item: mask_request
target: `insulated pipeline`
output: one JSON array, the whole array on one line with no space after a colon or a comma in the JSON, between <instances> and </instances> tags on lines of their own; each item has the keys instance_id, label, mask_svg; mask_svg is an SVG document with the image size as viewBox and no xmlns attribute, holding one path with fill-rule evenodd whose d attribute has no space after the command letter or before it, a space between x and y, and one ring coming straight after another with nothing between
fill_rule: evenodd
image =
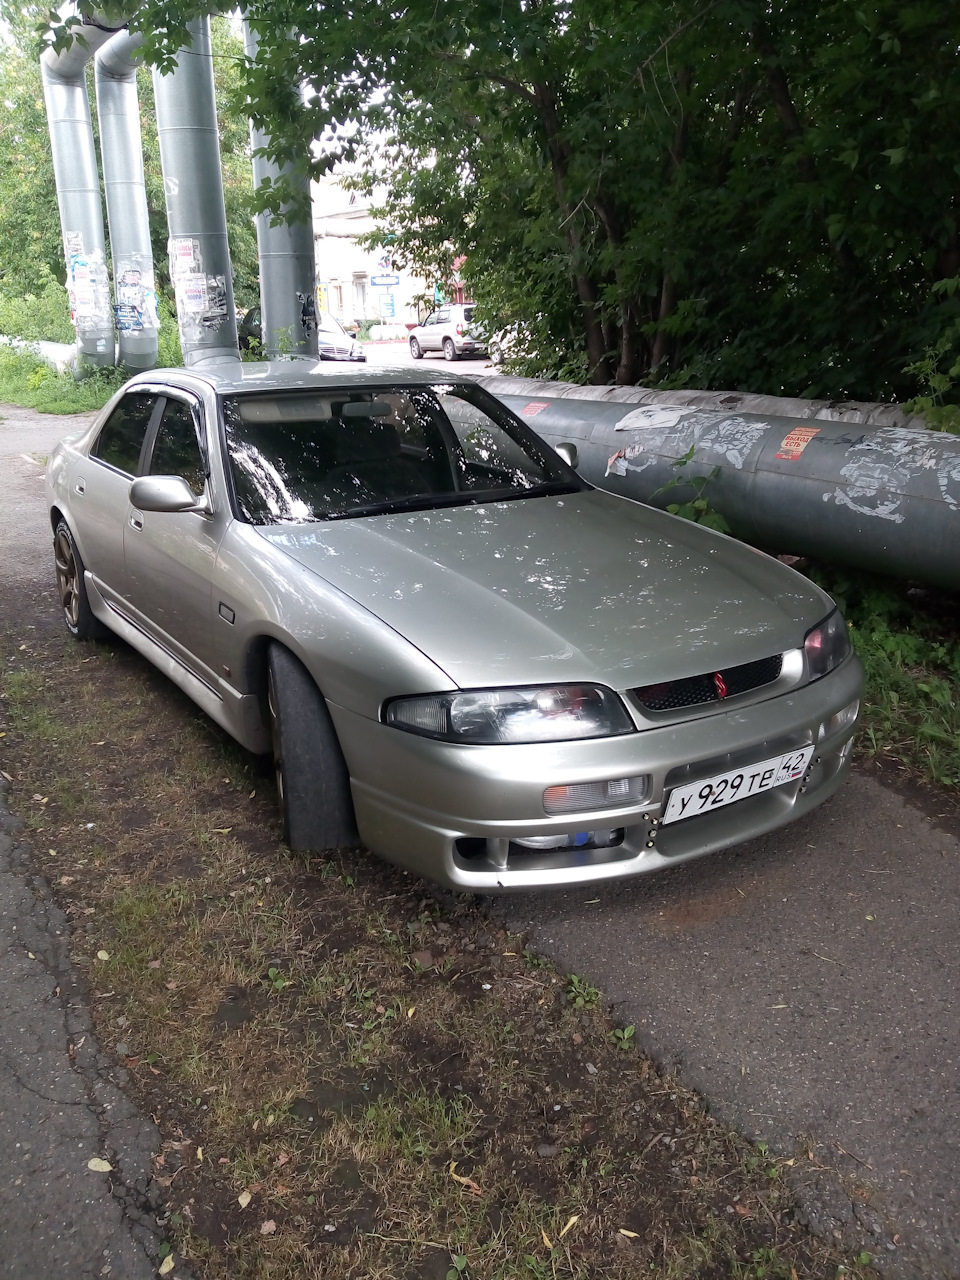
<instances>
[{"instance_id":1,"label":"insulated pipeline","mask_svg":"<svg viewBox=\"0 0 960 1280\"><path fill-rule=\"evenodd\" d=\"M538 393L536 382L524 383L525 394L498 394L498 386L520 392L518 382L493 378L480 381L553 446L567 440L577 446L580 474L601 488L662 507L694 499L700 490L689 482L703 477L702 493L740 537L767 550L812 556L951 589L960 589L960 438L915 427L879 426L823 419L785 417L713 409L579 400L571 387L561 399Z\"/></svg>"}]
</instances>

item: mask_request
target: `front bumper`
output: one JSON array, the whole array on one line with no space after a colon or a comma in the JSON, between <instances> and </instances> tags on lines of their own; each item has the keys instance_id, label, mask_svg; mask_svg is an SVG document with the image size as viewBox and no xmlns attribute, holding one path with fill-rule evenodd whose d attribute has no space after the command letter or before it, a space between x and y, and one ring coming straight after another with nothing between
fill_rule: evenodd
<instances>
[{"instance_id":1,"label":"front bumper","mask_svg":"<svg viewBox=\"0 0 960 1280\"><path fill-rule=\"evenodd\" d=\"M817 743L820 725L861 695L864 673L853 655L840 668L815 683L753 704L615 738L531 745L469 746L440 742L394 729L334 705L330 707L350 772L359 831L366 846L383 857L448 887L484 892L566 885L635 876L713 852L767 832L810 811L835 791L849 771L854 725ZM661 826L659 819L671 789L813 744L818 745L803 778L683 821ZM543 793L546 787L644 775L651 779L646 803L549 818L543 810ZM606 847L526 848L513 842L529 838L616 830L617 842Z\"/></svg>"}]
</instances>

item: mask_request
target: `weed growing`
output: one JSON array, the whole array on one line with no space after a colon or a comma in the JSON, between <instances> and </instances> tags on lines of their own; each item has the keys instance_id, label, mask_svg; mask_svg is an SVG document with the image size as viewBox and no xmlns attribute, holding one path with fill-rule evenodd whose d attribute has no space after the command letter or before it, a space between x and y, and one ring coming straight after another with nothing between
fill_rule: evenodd
<instances>
[{"instance_id":1,"label":"weed growing","mask_svg":"<svg viewBox=\"0 0 960 1280\"><path fill-rule=\"evenodd\" d=\"M849 623L852 642L866 670L866 688L862 704L860 748L871 756L901 761L936 786L960 789L960 704L956 691L960 681L960 642L957 637L960 614L956 600L929 592L909 592L906 587L888 579L819 566L809 574L832 595Z\"/></svg>"},{"instance_id":2,"label":"weed growing","mask_svg":"<svg viewBox=\"0 0 960 1280\"><path fill-rule=\"evenodd\" d=\"M72 414L101 408L127 376L117 369L98 371L78 382L71 374L60 374L29 349L16 350L0 347L0 401L32 408L42 413Z\"/></svg>"},{"instance_id":3,"label":"weed growing","mask_svg":"<svg viewBox=\"0 0 960 1280\"><path fill-rule=\"evenodd\" d=\"M292 858L281 849L269 770L233 746L166 681L120 643L93 646L10 632L3 645L1 767L11 780L11 802L30 828L41 866L72 923L74 960L89 982L99 1043L126 1071L141 1106L156 1118L163 1139L153 1169L163 1196L164 1251L208 1280L447 1280L632 1280L636 1277L738 1276L748 1280L867 1275L868 1263L814 1238L799 1224L779 1159L714 1123L698 1097L658 1071L633 1044L634 1029L613 1026L598 991L576 975L563 976L489 921L470 898L443 894L354 850L327 859Z\"/></svg>"}]
</instances>

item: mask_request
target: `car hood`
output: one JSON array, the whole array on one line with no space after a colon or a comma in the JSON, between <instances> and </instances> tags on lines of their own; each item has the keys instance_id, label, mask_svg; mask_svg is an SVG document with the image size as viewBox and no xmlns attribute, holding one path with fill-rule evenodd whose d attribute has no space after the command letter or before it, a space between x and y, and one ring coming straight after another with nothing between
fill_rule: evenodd
<instances>
[{"instance_id":1,"label":"car hood","mask_svg":"<svg viewBox=\"0 0 960 1280\"><path fill-rule=\"evenodd\" d=\"M805 578L750 547L644 505L596 491L573 494L257 530L271 543L357 601L420 649L462 688L590 680L623 689L705 672L762 658L801 645L805 632L830 610L830 599Z\"/></svg>"}]
</instances>

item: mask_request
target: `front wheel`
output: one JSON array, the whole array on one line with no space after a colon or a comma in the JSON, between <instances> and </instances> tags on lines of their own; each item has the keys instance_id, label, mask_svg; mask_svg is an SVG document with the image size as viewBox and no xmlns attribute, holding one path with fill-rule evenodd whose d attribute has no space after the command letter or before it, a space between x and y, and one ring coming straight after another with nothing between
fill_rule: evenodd
<instances>
[{"instance_id":1,"label":"front wheel","mask_svg":"<svg viewBox=\"0 0 960 1280\"><path fill-rule=\"evenodd\" d=\"M324 851L357 845L358 839L347 768L327 706L315 682L300 661L283 646L274 643L269 650L267 698L278 796L282 820L284 841L292 851Z\"/></svg>"},{"instance_id":2,"label":"front wheel","mask_svg":"<svg viewBox=\"0 0 960 1280\"><path fill-rule=\"evenodd\" d=\"M95 640L104 638L109 631L91 611L84 579L84 565L68 525L64 520L60 520L54 533L54 552L58 590L65 624L72 635L79 640Z\"/></svg>"},{"instance_id":3,"label":"front wheel","mask_svg":"<svg viewBox=\"0 0 960 1280\"><path fill-rule=\"evenodd\" d=\"M409 339L409 345L411 357L415 360L423 359L423 351L418 341L414 336Z\"/></svg>"},{"instance_id":4,"label":"front wheel","mask_svg":"<svg viewBox=\"0 0 960 1280\"><path fill-rule=\"evenodd\" d=\"M457 360L457 355L454 343L452 339L448 337L443 340L443 354L446 361L451 362Z\"/></svg>"}]
</instances>

